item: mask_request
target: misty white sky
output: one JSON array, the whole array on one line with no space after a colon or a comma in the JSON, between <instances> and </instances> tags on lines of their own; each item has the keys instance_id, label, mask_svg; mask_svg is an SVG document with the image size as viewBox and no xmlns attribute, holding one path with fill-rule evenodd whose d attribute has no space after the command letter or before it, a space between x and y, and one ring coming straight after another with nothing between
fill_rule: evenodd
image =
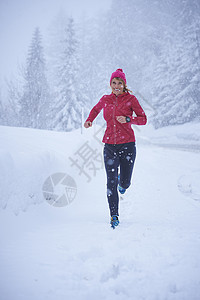
<instances>
[{"instance_id":1,"label":"misty white sky","mask_svg":"<svg viewBox=\"0 0 200 300\"><path fill-rule=\"evenodd\" d=\"M109 8L112 0L0 0L0 78L0 88L5 77L9 78L13 75L16 75L17 68L22 62L23 64L26 57L27 51L30 44L33 32L36 26L39 26L44 36L48 27L61 9L65 10L67 14L71 15L75 18L77 18L84 13L87 16L92 17L100 12L105 11Z\"/></svg>"}]
</instances>

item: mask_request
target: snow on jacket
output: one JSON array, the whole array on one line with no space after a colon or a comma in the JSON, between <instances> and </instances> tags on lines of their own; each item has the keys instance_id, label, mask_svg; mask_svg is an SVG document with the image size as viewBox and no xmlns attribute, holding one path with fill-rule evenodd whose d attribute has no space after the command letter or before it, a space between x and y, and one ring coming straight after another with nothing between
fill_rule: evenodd
<instances>
[{"instance_id":1,"label":"snow on jacket","mask_svg":"<svg viewBox=\"0 0 200 300\"><path fill-rule=\"evenodd\" d=\"M103 108L103 116L107 123L107 127L102 142L109 144L121 144L131 142L135 142L135 137L134 132L131 126L132 124L139 125L145 125L147 121L146 115L135 96L128 93L124 93L117 96L113 93L109 95L104 95L100 100L93 108L90 113L86 121L93 121L97 116ZM130 117L131 122L123 123L118 122L116 118L117 116L121 116ZM135 113L136 117L133 117L133 112Z\"/></svg>"}]
</instances>

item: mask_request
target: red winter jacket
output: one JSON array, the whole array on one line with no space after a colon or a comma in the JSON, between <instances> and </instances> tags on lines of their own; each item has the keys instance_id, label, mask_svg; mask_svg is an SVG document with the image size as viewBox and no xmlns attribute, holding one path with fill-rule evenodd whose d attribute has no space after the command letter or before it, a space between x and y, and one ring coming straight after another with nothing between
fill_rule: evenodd
<instances>
[{"instance_id":1,"label":"red winter jacket","mask_svg":"<svg viewBox=\"0 0 200 300\"><path fill-rule=\"evenodd\" d=\"M86 121L93 121L97 116L103 108L103 114L105 119L107 123L107 127L102 142L110 144L121 144L129 142L135 142L135 137L134 132L130 124L141 125L145 125L147 121L147 118L145 114L136 97L127 92L117 96L113 93L109 94L111 95L106 95L102 97L98 103L94 106L89 115ZM118 122L116 118L118 116L126 116L130 117L131 121L127 123L122 123ZM136 117L131 117L135 111Z\"/></svg>"}]
</instances>

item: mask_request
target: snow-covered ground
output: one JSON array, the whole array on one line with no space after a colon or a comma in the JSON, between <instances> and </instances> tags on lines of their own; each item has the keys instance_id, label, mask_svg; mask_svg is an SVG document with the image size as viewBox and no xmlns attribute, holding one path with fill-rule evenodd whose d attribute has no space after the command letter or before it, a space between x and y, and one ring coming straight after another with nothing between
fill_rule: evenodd
<instances>
[{"instance_id":1,"label":"snow-covered ground","mask_svg":"<svg viewBox=\"0 0 200 300\"><path fill-rule=\"evenodd\" d=\"M128 300L200 300L200 180L199 124L190 124L155 131L147 126L136 130L137 141L137 156L132 185L120 202L120 226L113 231L110 227L106 193L105 172L101 161L103 145L99 142L102 134L98 127L84 130L82 135L80 130L68 133L62 133L18 128L0 127L0 242L0 300L7 300L95 300ZM49 194L64 195L71 203L66 204L60 196L52 202L43 198L49 187ZM185 144L191 147L179 147ZM62 207L56 207L57 202ZM52 181L52 186L47 184ZM67 182L62 181L63 177Z\"/></svg>"}]
</instances>

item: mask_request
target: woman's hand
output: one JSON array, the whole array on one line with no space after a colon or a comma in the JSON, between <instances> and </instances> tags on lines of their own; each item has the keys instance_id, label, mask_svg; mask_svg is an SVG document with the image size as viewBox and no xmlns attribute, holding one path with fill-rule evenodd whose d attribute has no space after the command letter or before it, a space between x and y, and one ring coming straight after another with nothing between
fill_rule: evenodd
<instances>
[{"instance_id":1,"label":"woman's hand","mask_svg":"<svg viewBox=\"0 0 200 300\"><path fill-rule=\"evenodd\" d=\"M87 120L84 124L84 127L87 128L91 127L92 126L92 122L88 121Z\"/></svg>"},{"instance_id":2,"label":"woman's hand","mask_svg":"<svg viewBox=\"0 0 200 300\"><path fill-rule=\"evenodd\" d=\"M122 123L126 123L126 117L124 116L117 116L116 118L118 122Z\"/></svg>"}]
</instances>

